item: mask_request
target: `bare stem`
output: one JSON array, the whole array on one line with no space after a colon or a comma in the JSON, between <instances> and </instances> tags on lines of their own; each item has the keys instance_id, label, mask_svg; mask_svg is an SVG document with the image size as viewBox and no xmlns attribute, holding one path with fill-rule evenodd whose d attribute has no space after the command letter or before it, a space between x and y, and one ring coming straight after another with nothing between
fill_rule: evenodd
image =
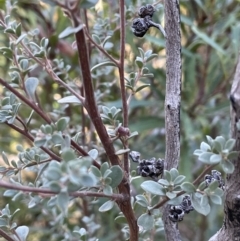
<instances>
[{"instance_id":1,"label":"bare stem","mask_svg":"<svg viewBox=\"0 0 240 241\"><path fill-rule=\"evenodd\" d=\"M125 11L124 13L125 7L125 0L119 0L120 10L120 58L120 63L118 67L119 71L120 87L121 91L121 95L123 111L123 125L124 127L128 127L128 105L127 101L125 83L124 74L124 70L125 50ZM126 153L123 155L124 161L124 169L127 174L129 173L129 166L128 153ZM126 139L124 143L124 148L128 148L128 142Z\"/></svg>"},{"instance_id":2,"label":"bare stem","mask_svg":"<svg viewBox=\"0 0 240 241\"><path fill-rule=\"evenodd\" d=\"M4 238L8 241L16 241L12 238L5 232L1 229L0 230L0 236Z\"/></svg>"},{"instance_id":3,"label":"bare stem","mask_svg":"<svg viewBox=\"0 0 240 241\"><path fill-rule=\"evenodd\" d=\"M24 186L15 185L4 181L2 180L0 180L0 187L13 190L16 190L29 193L35 193L52 195L56 195L59 193L57 192L52 191L49 189L43 188L39 188ZM70 196L75 197L104 197L109 198L113 200L124 200L124 199L123 195L119 194L112 194L110 195L99 192L81 191L77 192L73 192L69 193Z\"/></svg>"}]
</instances>

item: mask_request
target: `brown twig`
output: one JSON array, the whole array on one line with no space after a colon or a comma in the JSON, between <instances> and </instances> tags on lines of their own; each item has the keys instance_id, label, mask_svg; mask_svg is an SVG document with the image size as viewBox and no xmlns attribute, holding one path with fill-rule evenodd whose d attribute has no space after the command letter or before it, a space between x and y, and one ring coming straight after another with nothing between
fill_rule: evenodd
<instances>
[{"instance_id":1,"label":"brown twig","mask_svg":"<svg viewBox=\"0 0 240 241\"><path fill-rule=\"evenodd\" d=\"M8 241L16 241L12 238L5 232L1 229L0 230L0 236L4 238Z\"/></svg>"},{"instance_id":2,"label":"brown twig","mask_svg":"<svg viewBox=\"0 0 240 241\"><path fill-rule=\"evenodd\" d=\"M33 193L44 194L55 195L59 194L59 192L55 192L49 189L43 188L27 187L29 186L14 185L10 183L0 180L0 187L13 190L16 190L29 193ZM76 192L70 192L69 195L73 197L104 197L109 198L113 200L124 200L124 199L123 195L119 194L112 194L110 195L99 192L82 191L78 191Z\"/></svg>"}]
</instances>

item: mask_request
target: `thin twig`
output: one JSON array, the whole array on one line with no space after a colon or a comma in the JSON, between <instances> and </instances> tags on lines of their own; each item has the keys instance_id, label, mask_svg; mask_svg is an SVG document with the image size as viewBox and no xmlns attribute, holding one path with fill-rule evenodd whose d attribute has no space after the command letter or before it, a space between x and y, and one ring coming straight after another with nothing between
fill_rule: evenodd
<instances>
[{"instance_id":1,"label":"thin twig","mask_svg":"<svg viewBox=\"0 0 240 241\"><path fill-rule=\"evenodd\" d=\"M16 241L12 238L5 232L1 229L0 230L0 236L4 238L8 241Z\"/></svg>"},{"instance_id":2,"label":"thin twig","mask_svg":"<svg viewBox=\"0 0 240 241\"><path fill-rule=\"evenodd\" d=\"M0 180L0 187L13 190L16 190L29 193L35 193L44 194L55 195L59 194L59 192L55 192L49 189L44 188L40 188L30 187L26 186L16 185ZM76 192L70 192L69 195L73 197L104 197L109 198L113 200L124 200L124 199L123 195L119 194L112 194L110 195L99 192L82 191L78 191Z\"/></svg>"},{"instance_id":3,"label":"thin twig","mask_svg":"<svg viewBox=\"0 0 240 241\"><path fill-rule=\"evenodd\" d=\"M120 63L109 54L103 47L99 45L91 38L90 34L89 34L87 29L85 29L85 33L88 38L89 41L98 49L107 57L114 62L116 66L119 67Z\"/></svg>"}]
</instances>

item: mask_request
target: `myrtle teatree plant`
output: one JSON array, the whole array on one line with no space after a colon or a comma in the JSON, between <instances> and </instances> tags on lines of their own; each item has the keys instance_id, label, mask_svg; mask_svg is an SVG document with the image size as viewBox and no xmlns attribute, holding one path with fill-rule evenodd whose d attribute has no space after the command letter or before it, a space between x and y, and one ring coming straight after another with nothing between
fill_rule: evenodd
<instances>
[{"instance_id":1,"label":"myrtle teatree plant","mask_svg":"<svg viewBox=\"0 0 240 241\"><path fill-rule=\"evenodd\" d=\"M130 1L64 0L48 0L28 2L17 0L1 1L0 26L3 45L0 49L6 68L0 79L2 89L0 111L0 124L9 129L17 153L13 158L6 151L2 151L1 175L0 186L6 201L0 210L0 236L9 241L40 240L156 240L165 237L166 240L182 240L177 224L189 214L196 212L208 216L213 205L221 205L224 191L228 192L232 187L224 179L224 174L236 178L238 151L238 136L234 135L229 139L219 136L213 138L209 135L193 153L203 169L193 182L178 171L180 156L180 121L182 64L179 1L171 0L160 3ZM139 102L148 95L154 75L151 65L160 56L152 50L140 45L136 47L137 52L130 48L133 39L143 38L154 33L164 42L163 50L166 51L166 75L164 128L165 144L165 156L156 156L150 152L143 155L141 149L133 142L145 134L132 127L131 122L135 114L140 119L144 113L136 114ZM229 225L223 233L231 229L231 222L237 225L238 216L230 220L229 215L237 207L238 201L230 212L225 202L226 216ZM238 97L235 86L231 93L232 107L238 118ZM233 127L239 131L239 120L234 118ZM161 24L162 12L164 16L164 29ZM18 218L19 213L24 213L24 218ZM231 237L237 236L234 230Z\"/></svg>"}]
</instances>

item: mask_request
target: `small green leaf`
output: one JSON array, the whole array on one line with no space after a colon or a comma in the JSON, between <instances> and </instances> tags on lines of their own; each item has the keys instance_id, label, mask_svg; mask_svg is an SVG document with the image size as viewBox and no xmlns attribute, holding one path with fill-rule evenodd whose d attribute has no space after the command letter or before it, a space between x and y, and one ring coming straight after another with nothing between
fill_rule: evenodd
<instances>
[{"instance_id":1,"label":"small green leaf","mask_svg":"<svg viewBox=\"0 0 240 241\"><path fill-rule=\"evenodd\" d=\"M114 153L117 155L122 155L122 154L130 152L130 149L121 149L117 151Z\"/></svg>"},{"instance_id":2,"label":"small green leaf","mask_svg":"<svg viewBox=\"0 0 240 241\"><path fill-rule=\"evenodd\" d=\"M99 209L100 212L105 212L111 210L113 207L115 202L110 200L106 202L102 205L101 206Z\"/></svg>"},{"instance_id":3,"label":"small green leaf","mask_svg":"<svg viewBox=\"0 0 240 241\"><path fill-rule=\"evenodd\" d=\"M143 59L141 57L137 57L135 61L135 62L139 69L141 69L143 66Z\"/></svg>"},{"instance_id":4,"label":"small green leaf","mask_svg":"<svg viewBox=\"0 0 240 241\"><path fill-rule=\"evenodd\" d=\"M211 150L210 144L209 146L206 142L201 142L200 148L201 150L206 152Z\"/></svg>"},{"instance_id":5,"label":"small green leaf","mask_svg":"<svg viewBox=\"0 0 240 241\"><path fill-rule=\"evenodd\" d=\"M36 89L39 83L39 80L37 78L33 77L30 77L26 79L25 84L26 91L31 100L32 100L36 101L35 94Z\"/></svg>"},{"instance_id":6,"label":"small green leaf","mask_svg":"<svg viewBox=\"0 0 240 241\"><path fill-rule=\"evenodd\" d=\"M107 195L112 195L113 191L111 186L109 185L105 185L103 189L103 193Z\"/></svg>"},{"instance_id":7,"label":"small green leaf","mask_svg":"<svg viewBox=\"0 0 240 241\"><path fill-rule=\"evenodd\" d=\"M219 186L219 182L216 180L214 180L214 181L210 183L208 187L211 191L215 191L218 187Z\"/></svg>"},{"instance_id":8,"label":"small green leaf","mask_svg":"<svg viewBox=\"0 0 240 241\"><path fill-rule=\"evenodd\" d=\"M164 178L169 182L173 181L172 180L171 174L168 170L164 170Z\"/></svg>"},{"instance_id":9,"label":"small green leaf","mask_svg":"<svg viewBox=\"0 0 240 241\"><path fill-rule=\"evenodd\" d=\"M214 204L221 205L222 203L222 198L220 196L216 195L210 195L210 199Z\"/></svg>"},{"instance_id":10,"label":"small green leaf","mask_svg":"<svg viewBox=\"0 0 240 241\"><path fill-rule=\"evenodd\" d=\"M124 174L122 169L119 165L115 165L110 168L111 172L108 177L109 177L113 180L112 181L110 184L111 187L114 188L118 186L121 182L123 178Z\"/></svg>"},{"instance_id":11,"label":"small green leaf","mask_svg":"<svg viewBox=\"0 0 240 241\"><path fill-rule=\"evenodd\" d=\"M119 216L118 216L114 219L116 223L125 224L127 223L126 217L121 215Z\"/></svg>"},{"instance_id":12,"label":"small green leaf","mask_svg":"<svg viewBox=\"0 0 240 241\"><path fill-rule=\"evenodd\" d=\"M102 176L100 171L97 167L93 166L91 166L91 170L94 175L99 178L103 177Z\"/></svg>"},{"instance_id":13,"label":"small green leaf","mask_svg":"<svg viewBox=\"0 0 240 241\"><path fill-rule=\"evenodd\" d=\"M233 163L232 162L228 160L225 160L221 162L221 164L222 168L225 173L229 174L233 173L234 169L235 169Z\"/></svg>"},{"instance_id":14,"label":"small green leaf","mask_svg":"<svg viewBox=\"0 0 240 241\"><path fill-rule=\"evenodd\" d=\"M54 133L52 136L51 140L55 145L60 144L62 144L64 140L63 139L62 135L57 133Z\"/></svg>"},{"instance_id":15,"label":"small green leaf","mask_svg":"<svg viewBox=\"0 0 240 241\"><path fill-rule=\"evenodd\" d=\"M88 154L93 160L96 160L98 156L98 150L97 149L93 149L89 151Z\"/></svg>"},{"instance_id":16,"label":"small green leaf","mask_svg":"<svg viewBox=\"0 0 240 241\"><path fill-rule=\"evenodd\" d=\"M19 23L16 28L16 33L17 37L21 36L21 23Z\"/></svg>"},{"instance_id":17,"label":"small green leaf","mask_svg":"<svg viewBox=\"0 0 240 241\"><path fill-rule=\"evenodd\" d=\"M202 196L200 200L200 204L201 206L205 206L209 203L208 196L206 195L202 195Z\"/></svg>"},{"instance_id":18,"label":"small green leaf","mask_svg":"<svg viewBox=\"0 0 240 241\"><path fill-rule=\"evenodd\" d=\"M158 182L160 184L163 186L169 186L170 185L169 181L168 181L165 179L159 179Z\"/></svg>"},{"instance_id":19,"label":"small green leaf","mask_svg":"<svg viewBox=\"0 0 240 241\"><path fill-rule=\"evenodd\" d=\"M186 177L182 175L178 175L180 176L177 176L173 182L174 182L174 185L178 185L182 183L186 178Z\"/></svg>"},{"instance_id":20,"label":"small green leaf","mask_svg":"<svg viewBox=\"0 0 240 241\"><path fill-rule=\"evenodd\" d=\"M96 183L96 179L94 175L90 173L84 173L83 175L82 173L80 177L82 186L87 187L91 187L95 186L97 182Z\"/></svg>"},{"instance_id":21,"label":"small green leaf","mask_svg":"<svg viewBox=\"0 0 240 241\"><path fill-rule=\"evenodd\" d=\"M22 241L26 241L27 237L29 233L29 228L26 226L20 226L16 228L15 231L20 239Z\"/></svg>"},{"instance_id":22,"label":"small green leaf","mask_svg":"<svg viewBox=\"0 0 240 241\"><path fill-rule=\"evenodd\" d=\"M220 142L221 148L221 149L225 149L224 148L226 141L224 137L220 136L219 136L215 138L215 142L216 140L219 144Z\"/></svg>"},{"instance_id":23,"label":"small green leaf","mask_svg":"<svg viewBox=\"0 0 240 241\"><path fill-rule=\"evenodd\" d=\"M110 169L108 169L104 172L103 177L104 179L108 177L112 172Z\"/></svg>"},{"instance_id":24,"label":"small green leaf","mask_svg":"<svg viewBox=\"0 0 240 241\"><path fill-rule=\"evenodd\" d=\"M137 223L140 226L145 230L149 230L153 229L154 225L154 218L153 216L146 213L144 214L143 214L138 218Z\"/></svg>"},{"instance_id":25,"label":"small green leaf","mask_svg":"<svg viewBox=\"0 0 240 241\"><path fill-rule=\"evenodd\" d=\"M212 152L205 152L201 154L198 159L200 161L207 164L210 164L210 159L213 154Z\"/></svg>"},{"instance_id":26,"label":"small green leaf","mask_svg":"<svg viewBox=\"0 0 240 241\"><path fill-rule=\"evenodd\" d=\"M98 64L93 67L92 66L91 72L92 72L98 68L100 67L107 66L115 66L116 68L116 64L114 62L110 61L105 61L107 62L103 62Z\"/></svg>"},{"instance_id":27,"label":"small green leaf","mask_svg":"<svg viewBox=\"0 0 240 241\"><path fill-rule=\"evenodd\" d=\"M195 194L193 194L192 199L192 205L196 211L206 216L207 215L208 215L210 211L210 206L208 202L205 206L201 206L201 198L203 197L199 197Z\"/></svg>"},{"instance_id":28,"label":"small green leaf","mask_svg":"<svg viewBox=\"0 0 240 241\"><path fill-rule=\"evenodd\" d=\"M141 188L146 191L148 192L156 195L165 196L166 194L164 189L159 183L149 180L150 181L146 181L141 184Z\"/></svg>"},{"instance_id":29,"label":"small green leaf","mask_svg":"<svg viewBox=\"0 0 240 241\"><path fill-rule=\"evenodd\" d=\"M9 162L8 158L4 151L2 153L2 157L5 164L9 166L10 165Z\"/></svg>"},{"instance_id":30,"label":"small green leaf","mask_svg":"<svg viewBox=\"0 0 240 241\"><path fill-rule=\"evenodd\" d=\"M173 168L170 170L171 180L175 180L176 178L179 174L178 170L175 168Z\"/></svg>"},{"instance_id":31,"label":"small green leaf","mask_svg":"<svg viewBox=\"0 0 240 241\"><path fill-rule=\"evenodd\" d=\"M67 213L67 212L69 200L69 196L67 192L65 191L60 192L57 196L57 204L61 211L66 217Z\"/></svg>"},{"instance_id":32,"label":"small green leaf","mask_svg":"<svg viewBox=\"0 0 240 241\"><path fill-rule=\"evenodd\" d=\"M20 36L18 38L15 43L16 45L20 43L23 39L27 37L27 34L25 33Z\"/></svg>"},{"instance_id":33,"label":"small green leaf","mask_svg":"<svg viewBox=\"0 0 240 241\"><path fill-rule=\"evenodd\" d=\"M97 36L99 35L93 34L92 33L92 38L96 44L97 43L99 46L101 43L101 41L99 37Z\"/></svg>"},{"instance_id":34,"label":"small green leaf","mask_svg":"<svg viewBox=\"0 0 240 241\"><path fill-rule=\"evenodd\" d=\"M212 164L216 164L221 162L222 160L222 156L219 154L213 154L210 158L210 163Z\"/></svg>"},{"instance_id":35,"label":"small green leaf","mask_svg":"<svg viewBox=\"0 0 240 241\"><path fill-rule=\"evenodd\" d=\"M135 94L136 93L147 87L152 86L149 84L146 84L142 85L135 90Z\"/></svg>"},{"instance_id":36,"label":"small green leaf","mask_svg":"<svg viewBox=\"0 0 240 241\"><path fill-rule=\"evenodd\" d=\"M175 198L177 194L172 192L166 192L166 196L170 199L171 199Z\"/></svg>"},{"instance_id":37,"label":"small green leaf","mask_svg":"<svg viewBox=\"0 0 240 241\"><path fill-rule=\"evenodd\" d=\"M188 182L185 182L181 184L182 191L183 189L185 192L191 194L189 193L193 193L196 192L196 188L195 187L192 183Z\"/></svg>"},{"instance_id":38,"label":"small green leaf","mask_svg":"<svg viewBox=\"0 0 240 241\"><path fill-rule=\"evenodd\" d=\"M70 161L76 159L76 156L73 150L72 149L68 149L68 150L63 151L61 155L65 162L66 161Z\"/></svg>"},{"instance_id":39,"label":"small green leaf","mask_svg":"<svg viewBox=\"0 0 240 241\"><path fill-rule=\"evenodd\" d=\"M148 207L148 202L145 196L143 195L137 195L136 198L136 203L137 203L142 206L144 207Z\"/></svg>"},{"instance_id":40,"label":"small green leaf","mask_svg":"<svg viewBox=\"0 0 240 241\"><path fill-rule=\"evenodd\" d=\"M38 147L44 146L47 140L45 139L47 138L42 138L44 139L36 140L35 139L34 144L37 148Z\"/></svg>"},{"instance_id":41,"label":"small green leaf","mask_svg":"<svg viewBox=\"0 0 240 241\"><path fill-rule=\"evenodd\" d=\"M66 128L70 120L70 118L68 117L63 117L59 119L56 124L58 132L59 131L64 131Z\"/></svg>"},{"instance_id":42,"label":"small green leaf","mask_svg":"<svg viewBox=\"0 0 240 241\"><path fill-rule=\"evenodd\" d=\"M84 25L82 24L80 25L79 26L74 28L75 27L67 27L64 31L59 34L59 39L65 38L72 34L74 34L78 32L82 29L83 29Z\"/></svg>"},{"instance_id":43,"label":"small green leaf","mask_svg":"<svg viewBox=\"0 0 240 241\"><path fill-rule=\"evenodd\" d=\"M149 61L158 56L158 54L151 54L149 57L145 58L145 63L149 62Z\"/></svg>"},{"instance_id":44,"label":"small green leaf","mask_svg":"<svg viewBox=\"0 0 240 241\"><path fill-rule=\"evenodd\" d=\"M227 157L229 160L233 160L237 158L238 158L239 152L237 151L233 151L229 153Z\"/></svg>"},{"instance_id":45,"label":"small green leaf","mask_svg":"<svg viewBox=\"0 0 240 241\"><path fill-rule=\"evenodd\" d=\"M75 96L69 96L62 98L58 100L58 103L63 104L72 103L77 104L81 104L82 102Z\"/></svg>"},{"instance_id":46,"label":"small green leaf","mask_svg":"<svg viewBox=\"0 0 240 241\"><path fill-rule=\"evenodd\" d=\"M236 141L235 139L229 139L225 144L224 149L226 149L230 151L234 148Z\"/></svg>"},{"instance_id":47,"label":"small green leaf","mask_svg":"<svg viewBox=\"0 0 240 241\"><path fill-rule=\"evenodd\" d=\"M109 169L109 165L108 162L105 162L101 165L100 169L102 177L103 176L106 170Z\"/></svg>"}]
</instances>

